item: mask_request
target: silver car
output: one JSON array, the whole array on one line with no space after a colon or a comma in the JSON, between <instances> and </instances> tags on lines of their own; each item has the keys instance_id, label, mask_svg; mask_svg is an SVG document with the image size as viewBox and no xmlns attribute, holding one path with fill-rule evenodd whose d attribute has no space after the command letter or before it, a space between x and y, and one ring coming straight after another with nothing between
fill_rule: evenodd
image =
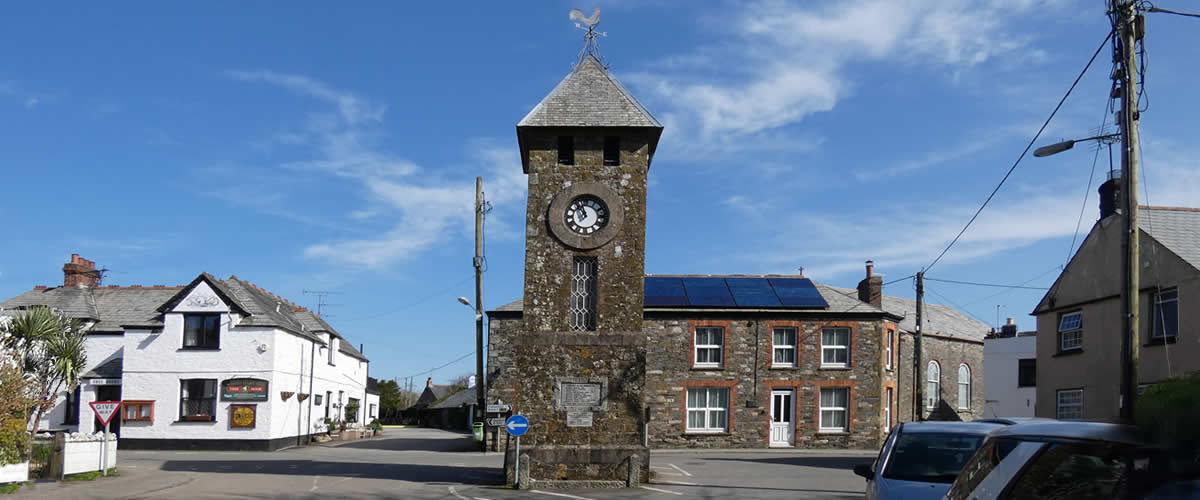
<instances>
[{"instance_id":1,"label":"silver car","mask_svg":"<svg viewBox=\"0 0 1200 500\"><path fill-rule=\"evenodd\" d=\"M900 424L894 428L886 440L877 459L871 464L862 464L855 467L854 472L866 479L866 498L870 500L937 499L944 495L963 467L980 446L989 431L1004 427L1000 424L965 422L914 422Z\"/></svg>"},{"instance_id":2,"label":"silver car","mask_svg":"<svg viewBox=\"0 0 1200 500\"><path fill-rule=\"evenodd\" d=\"M1172 474L1167 458L1160 449L1144 446L1134 427L1105 423L1048 421L1015 425L990 432L984 443L963 469L944 498L951 500L1023 499L1027 498L1084 500L1093 499L1159 499L1200 498L1200 481L1181 481Z\"/></svg>"}]
</instances>

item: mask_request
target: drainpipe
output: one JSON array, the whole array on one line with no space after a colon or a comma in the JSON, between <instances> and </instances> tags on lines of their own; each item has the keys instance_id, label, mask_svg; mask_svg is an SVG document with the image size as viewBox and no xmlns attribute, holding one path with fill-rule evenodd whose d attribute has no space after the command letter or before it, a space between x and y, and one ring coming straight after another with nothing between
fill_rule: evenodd
<instances>
[{"instance_id":1,"label":"drainpipe","mask_svg":"<svg viewBox=\"0 0 1200 500\"><path fill-rule=\"evenodd\" d=\"M755 408L759 407L757 394L758 386L759 356L760 347L758 321L754 320L752 321L747 321L747 327L753 326L755 335L755 339L754 350L755 356L753 368L754 375L753 380L754 382L752 398L748 399L744 405L748 408Z\"/></svg>"},{"instance_id":2,"label":"drainpipe","mask_svg":"<svg viewBox=\"0 0 1200 500\"><path fill-rule=\"evenodd\" d=\"M369 424L366 418L370 418L367 409L369 408L368 399L367 387L369 375L369 362L363 362L366 366L363 382L364 382L364 393L360 409L363 415L361 424ZM364 344L360 343L360 347L359 352L365 357Z\"/></svg>"},{"instance_id":3,"label":"drainpipe","mask_svg":"<svg viewBox=\"0 0 1200 500\"><path fill-rule=\"evenodd\" d=\"M310 347L310 359L309 392L309 398L314 398L313 389L313 378L315 363L316 342L311 340ZM308 411L308 419L309 431L311 431L311 423L312 403L307 403Z\"/></svg>"}]
</instances>

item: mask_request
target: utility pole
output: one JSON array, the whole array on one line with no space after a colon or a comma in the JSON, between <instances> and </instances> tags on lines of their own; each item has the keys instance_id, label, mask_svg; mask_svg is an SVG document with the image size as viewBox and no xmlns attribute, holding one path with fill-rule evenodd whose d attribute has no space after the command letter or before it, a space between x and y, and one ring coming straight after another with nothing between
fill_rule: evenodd
<instances>
[{"instance_id":1,"label":"utility pole","mask_svg":"<svg viewBox=\"0 0 1200 500\"><path fill-rule=\"evenodd\" d=\"M483 220L486 204L483 196L482 177L476 177L475 229L475 255L473 262L475 273L475 299L474 303L476 311L476 383L477 399L476 416L477 422L486 422L486 376L484 368L483 321L482 288L483 242ZM486 426L484 439L481 443L481 451L486 451Z\"/></svg>"},{"instance_id":2,"label":"utility pole","mask_svg":"<svg viewBox=\"0 0 1200 500\"><path fill-rule=\"evenodd\" d=\"M924 421L923 406L924 402L923 393L923 381L921 376L922 342L922 324L924 308L923 302L924 298L924 271L916 273L916 316L915 320L916 328L913 352L914 401L913 406L914 421Z\"/></svg>"},{"instance_id":3,"label":"utility pole","mask_svg":"<svg viewBox=\"0 0 1200 500\"><path fill-rule=\"evenodd\" d=\"M1134 410L1137 395L1139 364L1139 328L1140 324L1139 293L1140 284L1139 267L1140 259L1138 213L1138 150L1139 142L1138 124L1139 118L1137 85L1136 44L1144 35L1144 19L1138 12L1134 1L1112 0L1111 6L1116 22L1118 41L1114 60L1120 61L1122 67L1114 72L1114 78L1119 81L1121 105L1118 123L1121 129L1122 155L1122 197L1125 227L1122 236L1123 262L1122 304L1121 310L1124 335L1122 337L1122 372L1120 418L1126 423L1133 424Z\"/></svg>"}]
</instances>

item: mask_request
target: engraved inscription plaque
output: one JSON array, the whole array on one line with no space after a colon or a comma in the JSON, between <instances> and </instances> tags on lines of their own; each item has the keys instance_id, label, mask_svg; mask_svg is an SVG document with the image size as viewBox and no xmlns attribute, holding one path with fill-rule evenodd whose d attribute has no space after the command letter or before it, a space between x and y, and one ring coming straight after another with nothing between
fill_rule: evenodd
<instances>
[{"instance_id":1,"label":"engraved inscription plaque","mask_svg":"<svg viewBox=\"0 0 1200 500\"><path fill-rule=\"evenodd\" d=\"M554 389L554 409L560 411L607 411L608 379L600 377L557 377Z\"/></svg>"},{"instance_id":2,"label":"engraved inscription plaque","mask_svg":"<svg viewBox=\"0 0 1200 500\"><path fill-rule=\"evenodd\" d=\"M601 401L601 388L599 383L564 383L561 385L560 400L560 405L566 407L587 407L599 405Z\"/></svg>"},{"instance_id":3,"label":"engraved inscription plaque","mask_svg":"<svg viewBox=\"0 0 1200 500\"><path fill-rule=\"evenodd\" d=\"M567 411L567 427L593 427L593 412L589 411Z\"/></svg>"}]
</instances>

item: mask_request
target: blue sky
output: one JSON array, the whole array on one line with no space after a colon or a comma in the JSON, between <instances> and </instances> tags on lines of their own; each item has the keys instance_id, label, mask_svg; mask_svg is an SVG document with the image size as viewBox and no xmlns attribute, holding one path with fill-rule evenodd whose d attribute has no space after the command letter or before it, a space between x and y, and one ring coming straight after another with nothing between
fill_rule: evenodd
<instances>
[{"instance_id":1,"label":"blue sky","mask_svg":"<svg viewBox=\"0 0 1200 500\"><path fill-rule=\"evenodd\" d=\"M601 6L601 50L614 73L667 126L650 175L646 270L651 273L791 273L803 265L806 275L833 285L854 287L868 258L891 280L910 275L933 260L1004 174L1109 29L1101 0L856 1L852 2L635 2L472 4L448 8L429 3L232 2L87 4L54 9L35 4L10 5L0 24L5 63L0 68L0 140L4 244L0 246L0 297L11 297L40 284L61 284L61 265L75 252L109 269L106 284L185 284L201 272L241 277L310 308L317 300L302 290L333 290L327 319L372 358L372 373L383 378L417 376L473 350L473 314L454 300L472 294L473 182L481 174L495 210L488 218L485 306L491 308L521 297L525 193L513 126L568 72L583 42L567 16L569 8ZM1067 257L1082 207L1081 239L1098 215L1095 188L1108 170L1105 150L1084 203L1094 149L1083 146L1050 159L1027 159L963 238L928 275L933 278L1049 286ZM1148 20L1147 110L1142 116L1146 194L1151 205L1195 205L1200 196L1195 84L1200 50L1195 19L1151 13ZM930 283L930 302L957 304L988 323L1012 315L1025 330L1034 327L1030 312L1042 293ZM1107 47L1039 143L1091 135L1104 117L1110 65ZM440 382L474 369L470 357L431 373ZM912 297L911 280L889 286L885 293Z\"/></svg>"}]
</instances>

